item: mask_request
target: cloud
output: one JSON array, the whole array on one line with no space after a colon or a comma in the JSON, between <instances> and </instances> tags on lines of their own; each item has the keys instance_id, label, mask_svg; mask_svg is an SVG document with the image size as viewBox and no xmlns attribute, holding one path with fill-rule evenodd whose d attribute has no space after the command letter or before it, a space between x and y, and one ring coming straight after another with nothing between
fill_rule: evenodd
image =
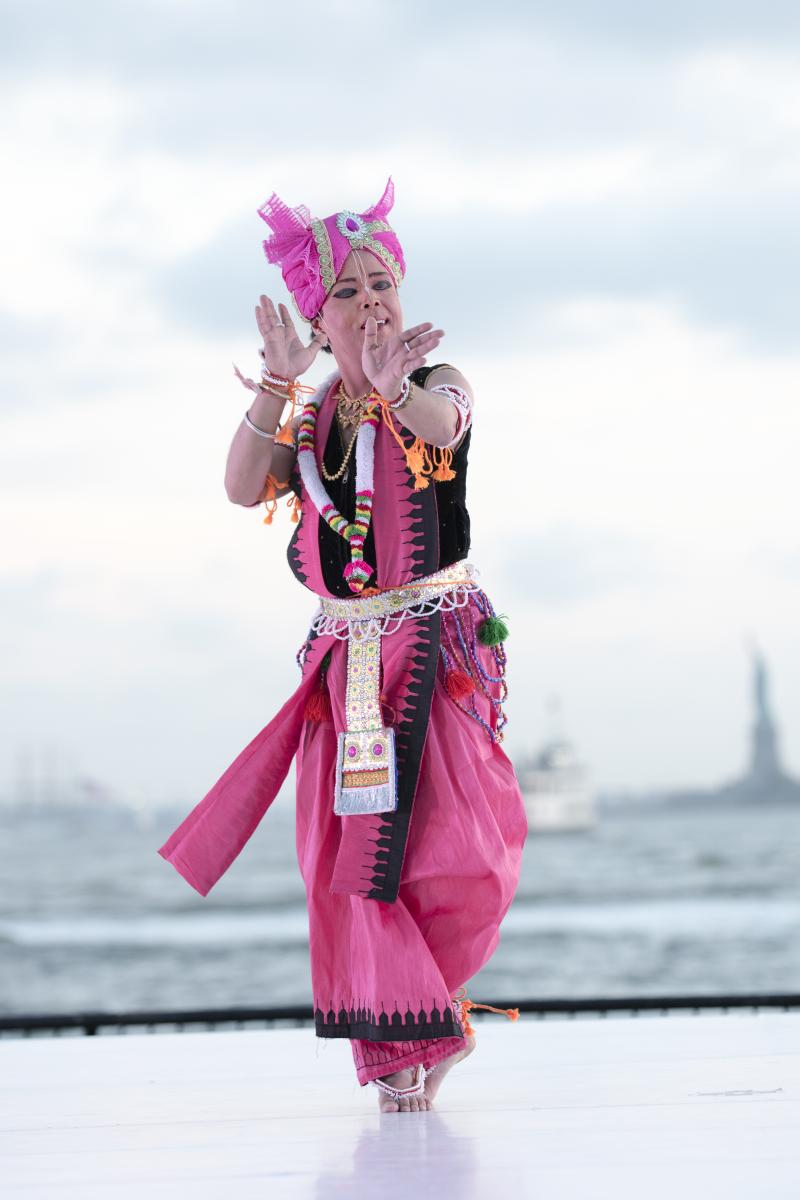
<instances>
[{"instance_id":1,"label":"cloud","mask_svg":"<svg viewBox=\"0 0 800 1200\"><path fill-rule=\"evenodd\" d=\"M653 589L668 575L659 568L656 551L651 542L616 531L558 524L540 532L521 538L506 549L504 573L517 597L524 596L531 607L564 607L593 601L621 588Z\"/></svg>"},{"instance_id":2,"label":"cloud","mask_svg":"<svg viewBox=\"0 0 800 1200\"><path fill-rule=\"evenodd\" d=\"M448 333L435 358L462 366L478 395L469 479L475 557L494 601L511 612L517 677L536 667L518 693L518 729L537 705L544 642L552 685L568 683L577 732L606 778L625 779L633 739L643 782L727 763L738 710L726 694L712 749L698 743L680 763L652 729L666 727L697 662L723 662L744 624L768 635L790 664L797 610L796 511L798 249L794 226L800 188L797 12L794 7L604 5L459 7L377 2L369 8L370 61L365 60L362 9L348 1L282 11L236 0L221 13L209 3L86 3L73 8L42 3L8 4L0 124L15 183L4 192L0 289L1 474L4 504L5 654L10 746L56 726L109 779L122 771L199 790L267 720L289 690L313 598L298 591L285 563L289 528L228 505L222 483L225 455L246 403L229 363L256 367L253 307L261 291L284 297L280 271L264 262L257 207L272 190L319 213L376 200L390 172L398 189L393 217L410 261L402 299L408 321L433 320ZM692 693L681 712L687 728L702 726L704 711ZM673 673L656 712L643 703ZM706 676L706 704L725 689Z\"/></svg>"}]
</instances>

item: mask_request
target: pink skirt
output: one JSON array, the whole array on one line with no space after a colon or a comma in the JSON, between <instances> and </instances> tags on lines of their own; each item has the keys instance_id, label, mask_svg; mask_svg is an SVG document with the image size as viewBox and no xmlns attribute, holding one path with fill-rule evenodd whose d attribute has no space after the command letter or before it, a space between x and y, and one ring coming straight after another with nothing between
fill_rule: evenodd
<instances>
[{"instance_id":1,"label":"pink skirt","mask_svg":"<svg viewBox=\"0 0 800 1200\"><path fill-rule=\"evenodd\" d=\"M341 834L341 819L332 811L337 739L333 721L305 721L296 758L297 782L296 831L298 861L305 886L308 906L311 975L315 1012L359 1011L384 1014L396 1025L403 1013L429 1012L437 997L451 996L486 964L499 944L499 927L515 895L528 827L523 800L511 760L475 719L463 712L446 692L441 658L433 690L427 737L423 753L397 899L393 904L329 890ZM421 1061L428 1069L463 1046L463 1024L457 1002L451 1008L460 1036L390 1040L350 1037L357 1077L361 1084ZM347 644L335 643L328 671L328 686L333 694L345 695ZM488 701L482 698L481 714L488 720ZM486 650L486 669L493 666Z\"/></svg>"}]
</instances>

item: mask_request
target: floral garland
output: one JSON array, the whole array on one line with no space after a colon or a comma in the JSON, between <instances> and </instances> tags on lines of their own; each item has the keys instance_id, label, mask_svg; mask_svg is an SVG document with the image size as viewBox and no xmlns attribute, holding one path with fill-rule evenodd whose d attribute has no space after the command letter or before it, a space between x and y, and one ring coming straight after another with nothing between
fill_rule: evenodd
<instances>
[{"instance_id":1,"label":"floral garland","mask_svg":"<svg viewBox=\"0 0 800 1200\"><path fill-rule=\"evenodd\" d=\"M374 455L375 437L380 420L381 396L373 389L370 393L358 429L355 451L356 459L356 494L355 519L351 524L333 504L321 478L316 459L316 429L319 407L327 389L322 389L308 402L303 410L299 426L297 448L297 463L304 486L314 506L331 528L348 542L351 550L351 560L344 568L343 576L353 592L360 593L374 572L373 566L364 561L363 549L372 518Z\"/></svg>"}]
</instances>

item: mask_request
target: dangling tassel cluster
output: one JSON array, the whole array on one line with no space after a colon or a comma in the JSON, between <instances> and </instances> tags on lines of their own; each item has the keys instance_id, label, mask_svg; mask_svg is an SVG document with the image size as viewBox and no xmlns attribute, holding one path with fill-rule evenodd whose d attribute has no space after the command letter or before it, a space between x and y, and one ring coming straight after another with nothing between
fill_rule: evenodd
<instances>
[{"instance_id":1,"label":"dangling tassel cluster","mask_svg":"<svg viewBox=\"0 0 800 1200\"><path fill-rule=\"evenodd\" d=\"M263 520L264 524L271 525L278 506L275 496L277 481L271 473L267 477L264 490L262 497L266 510L266 514Z\"/></svg>"},{"instance_id":2,"label":"dangling tassel cluster","mask_svg":"<svg viewBox=\"0 0 800 1200\"><path fill-rule=\"evenodd\" d=\"M261 499L265 503L266 513L262 523L271 525L278 506L276 495L277 488L285 487L289 480L279 481L270 473L267 477ZM291 520L294 524L298 522L302 507L300 497L293 493L287 500L287 507L291 512Z\"/></svg>"},{"instance_id":3,"label":"dangling tassel cluster","mask_svg":"<svg viewBox=\"0 0 800 1200\"><path fill-rule=\"evenodd\" d=\"M317 687L315 691L308 697L304 710L304 719L317 722L332 719L332 708L330 694L327 685L327 671L332 653L329 649L321 662Z\"/></svg>"},{"instance_id":4,"label":"dangling tassel cluster","mask_svg":"<svg viewBox=\"0 0 800 1200\"><path fill-rule=\"evenodd\" d=\"M428 446L420 436L415 436L411 444L407 446L403 438L395 427L393 416L382 396L381 411L384 423L391 432L404 454L407 465L415 479L414 490L421 490L429 486L429 476L438 481L447 481L456 477L456 473L451 469L452 451L446 447L433 447L433 462Z\"/></svg>"},{"instance_id":5,"label":"dangling tassel cluster","mask_svg":"<svg viewBox=\"0 0 800 1200\"><path fill-rule=\"evenodd\" d=\"M502 618L494 613L490 600L482 589L474 589L469 596L470 610L475 609L476 613L463 613L458 607L445 614L441 627L440 652L444 667L444 686L449 696L458 707L481 725L491 742L501 742L507 719L503 707L508 691L505 675L506 655L503 643L508 634L508 626ZM490 713L496 716L494 725L486 721L477 706L476 697L480 693L489 701ZM496 672L492 674L485 669L479 651L479 644L490 649Z\"/></svg>"},{"instance_id":6,"label":"dangling tassel cluster","mask_svg":"<svg viewBox=\"0 0 800 1200\"><path fill-rule=\"evenodd\" d=\"M459 1008L465 1035L474 1035L476 1031L470 1022L468 1014L470 1010L480 1008L507 1016L511 1020L516 1022L519 1018L519 1008L503 1009L473 1001L467 998L465 986L461 986L451 998Z\"/></svg>"},{"instance_id":7,"label":"dangling tassel cluster","mask_svg":"<svg viewBox=\"0 0 800 1200\"><path fill-rule=\"evenodd\" d=\"M432 478L438 481L450 481L456 477L456 472L452 470L451 465L453 456L452 451L449 447L441 447L437 446L433 448L434 454L433 453L434 461L438 463L436 469L433 473Z\"/></svg>"}]
</instances>

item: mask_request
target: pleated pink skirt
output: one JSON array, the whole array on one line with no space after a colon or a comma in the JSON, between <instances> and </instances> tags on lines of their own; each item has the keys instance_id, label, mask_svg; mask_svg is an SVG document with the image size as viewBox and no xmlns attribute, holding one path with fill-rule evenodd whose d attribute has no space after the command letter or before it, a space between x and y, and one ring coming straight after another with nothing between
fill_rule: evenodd
<instances>
[{"instance_id":1,"label":"pleated pink skirt","mask_svg":"<svg viewBox=\"0 0 800 1200\"><path fill-rule=\"evenodd\" d=\"M376 1012L403 1013L431 996L452 995L486 964L498 946L501 923L516 892L528 824L514 765L499 744L492 743L482 726L458 707L447 693L440 659L433 691L427 738L422 758L397 900L389 903L329 891L343 820L332 811L337 740L333 721L305 721L297 758L297 853L308 904L311 976L315 1010L364 1003ZM350 1037L357 1077L361 1084L421 1061L428 1069L463 1046L463 1022L456 1003L452 1007L462 1036L390 1041ZM331 693L345 695L347 642L335 643L328 672ZM488 720L488 701L482 698L481 714ZM486 650L486 670L495 668Z\"/></svg>"}]
</instances>

